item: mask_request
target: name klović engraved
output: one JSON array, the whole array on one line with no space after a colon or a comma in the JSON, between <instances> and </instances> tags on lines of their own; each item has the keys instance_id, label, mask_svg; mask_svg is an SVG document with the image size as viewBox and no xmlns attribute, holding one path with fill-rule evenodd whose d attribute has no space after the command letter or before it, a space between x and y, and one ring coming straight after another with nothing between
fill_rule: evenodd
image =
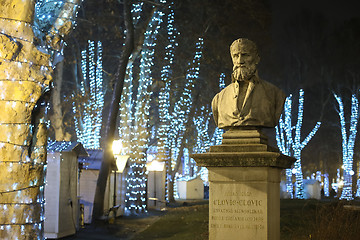
<instances>
[{"instance_id":1,"label":"name klovi\u0107 engraved","mask_svg":"<svg viewBox=\"0 0 360 240\"><path fill-rule=\"evenodd\" d=\"M231 206L236 206L234 205L241 206L262 206L262 200L255 200L251 199L247 200L232 200L227 199L223 200L213 200L213 205L218 206L224 206L222 205Z\"/></svg>"},{"instance_id":2,"label":"name klovi\u0107 engraved","mask_svg":"<svg viewBox=\"0 0 360 240\"><path fill-rule=\"evenodd\" d=\"M216 199L211 201L212 209L212 214L213 214L210 218L210 228L223 229L228 229L249 230L253 229L260 230L265 230L264 221L265 221L264 210L265 204L263 200L253 198L253 194L249 192L226 192L225 196L230 197L230 199Z\"/></svg>"}]
</instances>

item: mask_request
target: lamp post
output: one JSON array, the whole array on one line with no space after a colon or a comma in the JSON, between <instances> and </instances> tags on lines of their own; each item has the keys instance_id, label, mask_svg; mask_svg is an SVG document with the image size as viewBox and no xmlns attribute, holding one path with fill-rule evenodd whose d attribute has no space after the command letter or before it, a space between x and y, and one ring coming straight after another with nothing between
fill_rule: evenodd
<instances>
[{"instance_id":1,"label":"lamp post","mask_svg":"<svg viewBox=\"0 0 360 240\"><path fill-rule=\"evenodd\" d=\"M116 201L117 198L116 193L116 187L117 173L118 173L122 174L126 166L129 156L130 155L124 155L123 152L123 148L121 140L114 140L112 145L112 149L113 153L116 163L116 170L114 170L114 180L113 184L114 188L113 197L113 206L111 210L114 212L114 217L116 217L116 211L120 206L121 205L117 206Z\"/></svg>"}]
</instances>

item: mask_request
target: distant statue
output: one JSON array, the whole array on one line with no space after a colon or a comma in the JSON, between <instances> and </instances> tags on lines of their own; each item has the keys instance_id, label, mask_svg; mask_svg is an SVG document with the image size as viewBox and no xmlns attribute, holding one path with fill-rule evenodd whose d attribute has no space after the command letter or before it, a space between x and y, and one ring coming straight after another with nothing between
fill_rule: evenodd
<instances>
[{"instance_id":1,"label":"distant statue","mask_svg":"<svg viewBox=\"0 0 360 240\"><path fill-rule=\"evenodd\" d=\"M230 53L232 58L233 64L232 83L216 95L212 101L212 106L213 114L216 125L220 128L225 128L249 126L254 127L266 127L271 128L277 125L284 106L285 98L284 92L274 85L259 78L257 68L260 59L257 48L254 42L244 38L241 38L234 41L230 47Z\"/></svg>"}]
</instances>

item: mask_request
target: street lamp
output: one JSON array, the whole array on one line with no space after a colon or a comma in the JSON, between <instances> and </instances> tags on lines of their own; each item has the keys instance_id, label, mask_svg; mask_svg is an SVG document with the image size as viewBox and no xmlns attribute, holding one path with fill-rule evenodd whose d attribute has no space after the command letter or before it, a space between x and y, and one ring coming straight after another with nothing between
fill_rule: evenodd
<instances>
[{"instance_id":1,"label":"street lamp","mask_svg":"<svg viewBox=\"0 0 360 240\"><path fill-rule=\"evenodd\" d=\"M122 173L125 168L127 161L129 157L129 155L123 155L123 148L121 140L114 140L112 145L112 149L114 157L116 161L117 172Z\"/></svg>"},{"instance_id":2,"label":"street lamp","mask_svg":"<svg viewBox=\"0 0 360 240\"><path fill-rule=\"evenodd\" d=\"M115 157L117 156L115 155L120 155L122 151L123 148L121 140L114 140L112 146L112 150Z\"/></svg>"},{"instance_id":3,"label":"street lamp","mask_svg":"<svg viewBox=\"0 0 360 240\"><path fill-rule=\"evenodd\" d=\"M116 201L117 197L116 195L117 189L116 185L117 177L117 173L122 174L124 171L126 167L129 156L130 155L123 155L123 148L121 140L114 140L112 145L112 149L113 153L116 163L116 168L117 168L114 172L114 176L113 189L114 187L113 194L113 206L111 211L110 211L113 216L112 221L113 221L116 216L116 212L120 205L115 204L118 202Z\"/></svg>"}]
</instances>

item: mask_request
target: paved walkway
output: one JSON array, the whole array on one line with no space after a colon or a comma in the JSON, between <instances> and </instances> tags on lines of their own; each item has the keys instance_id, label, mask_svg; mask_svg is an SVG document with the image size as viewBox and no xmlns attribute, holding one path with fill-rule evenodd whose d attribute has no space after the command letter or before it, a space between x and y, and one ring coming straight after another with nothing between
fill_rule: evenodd
<instances>
[{"instance_id":1,"label":"paved walkway","mask_svg":"<svg viewBox=\"0 0 360 240\"><path fill-rule=\"evenodd\" d=\"M63 238L63 240L120 240L136 240L136 234L144 230L160 218L166 212L154 211L147 212L149 213L138 216L125 216L116 218L114 223L110 224L111 223L103 222L98 224L94 226L92 225L85 225L85 228L79 230L76 235Z\"/></svg>"},{"instance_id":2,"label":"paved walkway","mask_svg":"<svg viewBox=\"0 0 360 240\"><path fill-rule=\"evenodd\" d=\"M136 216L127 216L117 217L113 224L106 222L101 222L96 225L85 225L85 228L81 229L73 236L62 238L62 240L136 240L136 235L143 231L158 220L169 211L161 211L151 210L147 213ZM208 203L208 200L182 200L178 199L176 203L172 203L167 205L168 209L180 207L184 206L188 206L200 204L204 204Z\"/></svg>"}]
</instances>

